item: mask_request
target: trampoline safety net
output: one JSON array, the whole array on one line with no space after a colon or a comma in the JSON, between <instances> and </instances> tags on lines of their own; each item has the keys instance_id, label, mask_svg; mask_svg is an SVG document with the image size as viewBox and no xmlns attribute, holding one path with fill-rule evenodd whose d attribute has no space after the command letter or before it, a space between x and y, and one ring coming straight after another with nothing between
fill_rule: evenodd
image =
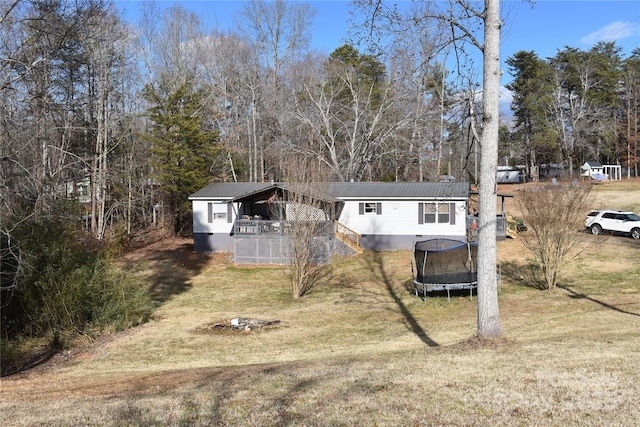
<instances>
[{"instance_id":1,"label":"trampoline safety net","mask_svg":"<svg viewBox=\"0 0 640 427\"><path fill-rule=\"evenodd\" d=\"M417 295L420 290L425 297L428 291L447 291L448 295L450 290L468 289L472 291L477 285L477 242L464 242L447 239L433 239L429 240L416 242L414 248L414 254L416 269L416 274L414 280L414 288Z\"/></svg>"}]
</instances>

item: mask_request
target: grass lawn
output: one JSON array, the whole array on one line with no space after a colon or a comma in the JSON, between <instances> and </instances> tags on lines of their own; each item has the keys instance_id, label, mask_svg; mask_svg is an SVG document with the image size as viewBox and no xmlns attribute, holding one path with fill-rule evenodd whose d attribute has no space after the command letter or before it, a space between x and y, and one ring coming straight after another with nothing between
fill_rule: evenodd
<instances>
[{"instance_id":1,"label":"grass lawn","mask_svg":"<svg viewBox=\"0 0 640 427\"><path fill-rule=\"evenodd\" d=\"M497 426L638 425L640 412L640 242L624 237L598 237L585 234L585 243L598 242L562 270L558 290L544 292L528 284L528 255L518 239L501 241L497 249L503 277L499 299L503 339L485 342L473 338L476 330L476 298L469 296L417 298L406 288L412 277L411 251L372 253L334 260L329 271L311 294L294 301L283 268L243 268L232 265L228 255L193 255L190 240L166 240L125 256L123 266L149 288L160 304L151 322L123 333L106 336L85 347L63 353L38 368L2 379L0 386L0 424L7 426L35 425L318 426ZM599 207L618 207L640 211L640 181L600 184L593 190ZM280 322L256 330L238 332L214 327L238 316Z\"/></svg>"}]
</instances>

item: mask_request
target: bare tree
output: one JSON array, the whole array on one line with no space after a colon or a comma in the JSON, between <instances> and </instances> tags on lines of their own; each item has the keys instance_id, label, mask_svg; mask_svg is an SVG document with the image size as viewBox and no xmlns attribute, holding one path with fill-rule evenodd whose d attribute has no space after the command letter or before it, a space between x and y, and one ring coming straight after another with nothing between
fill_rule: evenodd
<instances>
[{"instance_id":1,"label":"bare tree","mask_svg":"<svg viewBox=\"0 0 640 427\"><path fill-rule=\"evenodd\" d=\"M549 108L551 112L550 118L551 124L557 135L561 156L561 163L567 162L569 176L573 176L573 160L580 147L584 147L584 136L589 133L592 107L587 95L592 89L595 82L592 78L590 64L579 64L571 62L569 66L574 69L580 83L579 87L569 87L576 82L567 83L567 72L563 69L567 64L561 66L555 63L555 87L552 98L552 102ZM562 60L566 60L561 54Z\"/></svg>"},{"instance_id":2,"label":"bare tree","mask_svg":"<svg viewBox=\"0 0 640 427\"><path fill-rule=\"evenodd\" d=\"M90 107L91 120L94 124L95 147L91 161L91 178L92 182L91 193L92 214L91 229L96 237L100 239L104 238L107 221L107 200L110 196L109 191L109 180L114 178L110 176L109 156L119 142L115 136L117 127L115 123L114 112L115 99L121 95L116 88L124 66L124 41L126 37L118 17L114 10L105 10L104 12L98 11L90 17L85 35L88 60L89 92L94 94L94 99L90 99Z\"/></svg>"},{"instance_id":3,"label":"bare tree","mask_svg":"<svg viewBox=\"0 0 640 427\"><path fill-rule=\"evenodd\" d=\"M639 121L640 105L640 49L636 49L631 56L625 61L623 71L624 89L622 93L622 102L621 111L622 113L620 133L626 141L626 145L621 156L625 161L627 168L627 178L631 177L632 171L634 172L634 176L638 177L638 170L640 155L640 125Z\"/></svg>"},{"instance_id":4,"label":"bare tree","mask_svg":"<svg viewBox=\"0 0 640 427\"><path fill-rule=\"evenodd\" d=\"M198 65L197 47L205 35L202 23L196 14L188 11L180 6L173 6L162 13L154 3L145 3L141 9L142 17L138 25L139 29L138 42L143 62L148 74L148 81L156 83L161 79L167 79L178 83L193 78Z\"/></svg>"},{"instance_id":5,"label":"bare tree","mask_svg":"<svg viewBox=\"0 0 640 427\"><path fill-rule=\"evenodd\" d=\"M394 121L388 118L396 115L394 101L391 95L392 89L386 82L375 79L368 81L364 73L357 65L346 63L340 60L328 60L320 84L315 80L303 85L295 99L297 103L295 113L302 133L306 132L315 135L314 145L306 145L291 143L289 148L317 160L331 171L334 177L341 181L352 179L373 178L369 167L392 148L387 146L396 130L406 122L407 118ZM362 56L363 61L370 61L370 57ZM353 50L348 45L339 49Z\"/></svg>"},{"instance_id":6,"label":"bare tree","mask_svg":"<svg viewBox=\"0 0 640 427\"><path fill-rule=\"evenodd\" d=\"M236 34L225 34L214 32L196 43L196 52L198 59L198 76L209 91L211 98L212 117L221 133L221 141L226 152L225 166L217 165L223 171L221 179L257 181L259 168L258 159L259 133L257 108L263 103L264 81L261 77L261 71L258 55L251 45Z\"/></svg>"},{"instance_id":7,"label":"bare tree","mask_svg":"<svg viewBox=\"0 0 640 427\"><path fill-rule=\"evenodd\" d=\"M256 0L249 0L239 16L239 31L257 50L262 58L262 74L266 75L267 80L261 88L262 94L253 98L255 102L252 107L253 139L260 152L256 154L256 164L260 165L259 180L265 180L268 171L267 160L277 164L269 174L274 178L282 175L284 168L281 143L282 137L281 115L276 113L282 110L285 103L282 91L281 77L285 68L293 63L308 47L311 25L315 12L308 4L278 0L267 2Z\"/></svg>"},{"instance_id":8,"label":"bare tree","mask_svg":"<svg viewBox=\"0 0 640 427\"><path fill-rule=\"evenodd\" d=\"M319 170L310 168L309 163L302 159L296 160L289 158L287 164L296 164L297 168L291 168L286 184L283 201L286 213L287 263L288 274L294 300L302 297L316 287L329 268L328 263L333 252L334 230L334 225L330 214L332 202L328 201L325 193L326 185L321 177Z\"/></svg>"},{"instance_id":9,"label":"bare tree","mask_svg":"<svg viewBox=\"0 0 640 427\"><path fill-rule=\"evenodd\" d=\"M582 221L591 201L589 197L591 185L540 185L530 188L520 193L517 200L522 217L528 228L528 232L519 235L525 245L541 268L544 278L546 289L553 290L556 286L559 273L568 260L578 255L586 248L583 237L579 232L582 228Z\"/></svg>"},{"instance_id":10,"label":"bare tree","mask_svg":"<svg viewBox=\"0 0 640 427\"><path fill-rule=\"evenodd\" d=\"M497 167L499 124L499 97L501 72L500 65L500 30L502 25L499 12L499 0L485 0L485 10L480 14L484 24L483 69L483 128L480 142L481 154L479 188L478 276L478 319L477 332L480 337L497 337L502 335L499 317L496 270L497 262L496 235L497 187Z\"/></svg>"},{"instance_id":11,"label":"bare tree","mask_svg":"<svg viewBox=\"0 0 640 427\"><path fill-rule=\"evenodd\" d=\"M458 0L451 0L442 4L444 9L438 10L439 4L425 0L432 8L424 7L421 11L423 20L413 20L413 25L417 22L433 22L448 29L448 36L440 46L452 46L455 57L462 63L461 59L466 55L465 49L469 45L480 50L483 56L482 109L481 120L475 127L480 139L479 208L478 293L478 312L477 333L479 337L489 338L502 336L502 331L500 325L497 292L496 261L496 219L497 199L496 180L498 149L499 121L500 57L500 34L502 23L500 17L499 0L486 0L481 4ZM379 35L381 31L385 32L385 26L398 20L397 6L386 8L382 0L362 0L355 2L368 10L368 26L373 29L369 33ZM381 14L391 18L381 25L377 22ZM473 120L476 114L470 114ZM430 28L424 27L425 33Z\"/></svg>"}]
</instances>

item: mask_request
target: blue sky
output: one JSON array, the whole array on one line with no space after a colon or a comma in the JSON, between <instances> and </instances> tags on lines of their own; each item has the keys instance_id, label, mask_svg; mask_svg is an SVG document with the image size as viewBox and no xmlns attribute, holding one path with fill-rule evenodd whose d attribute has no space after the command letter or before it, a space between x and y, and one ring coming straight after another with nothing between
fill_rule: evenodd
<instances>
[{"instance_id":1,"label":"blue sky","mask_svg":"<svg viewBox=\"0 0 640 427\"><path fill-rule=\"evenodd\" d=\"M598 41L615 41L623 50L623 57L629 56L632 50L640 47L640 0L537 0L533 6L524 0L508 0L502 2L501 7L505 23L502 36L502 48L501 55L503 61L520 50L535 51L541 59L551 57L566 46L587 50ZM312 33L312 47L327 53L344 44L349 24L349 2L340 0L305 1L316 10ZM233 17L244 4L242 0L194 0L172 1L164 0L155 2L163 8L177 3L197 14L210 29L217 28L224 31L233 26ZM127 19L135 20L141 1L137 0L116 1L121 9L125 10ZM502 84L508 84L511 79L506 68ZM404 0L395 0L397 4Z\"/></svg>"}]
</instances>

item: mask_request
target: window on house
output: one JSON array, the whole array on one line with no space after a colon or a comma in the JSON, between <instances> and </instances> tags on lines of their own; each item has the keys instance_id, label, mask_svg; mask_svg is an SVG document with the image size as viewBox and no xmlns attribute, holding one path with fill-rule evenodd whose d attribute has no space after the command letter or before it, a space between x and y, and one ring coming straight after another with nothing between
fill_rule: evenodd
<instances>
[{"instance_id":1,"label":"window on house","mask_svg":"<svg viewBox=\"0 0 640 427\"><path fill-rule=\"evenodd\" d=\"M455 224L455 203L433 202L419 203L419 211L418 224Z\"/></svg>"},{"instance_id":2,"label":"window on house","mask_svg":"<svg viewBox=\"0 0 640 427\"><path fill-rule=\"evenodd\" d=\"M207 219L208 223L212 223L215 221L222 221L231 222L232 212L232 207L231 203L222 204L218 203L209 202L207 205Z\"/></svg>"},{"instance_id":3,"label":"window on house","mask_svg":"<svg viewBox=\"0 0 640 427\"><path fill-rule=\"evenodd\" d=\"M449 203L438 203L438 223L449 223L450 215L449 207Z\"/></svg>"},{"instance_id":4,"label":"window on house","mask_svg":"<svg viewBox=\"0 0 640 427\"><path fill-rule=\"evenodd\" d=\"M436 221L437 205L436 203L424 203L424 218L423 222L426 223L435 223Z\"/></svg>"},{"instance_id":5,"label":"window on house","mask_svg":"<svg viewBox=\"0 0 640 427\"><path fill-rule=\"evenodd\" d=\"M379 202L363 202L359 203L359 213L360 215L369 214L380 215L382 214L382 210L381 203Z\"/></svg>"}]
</instances>

